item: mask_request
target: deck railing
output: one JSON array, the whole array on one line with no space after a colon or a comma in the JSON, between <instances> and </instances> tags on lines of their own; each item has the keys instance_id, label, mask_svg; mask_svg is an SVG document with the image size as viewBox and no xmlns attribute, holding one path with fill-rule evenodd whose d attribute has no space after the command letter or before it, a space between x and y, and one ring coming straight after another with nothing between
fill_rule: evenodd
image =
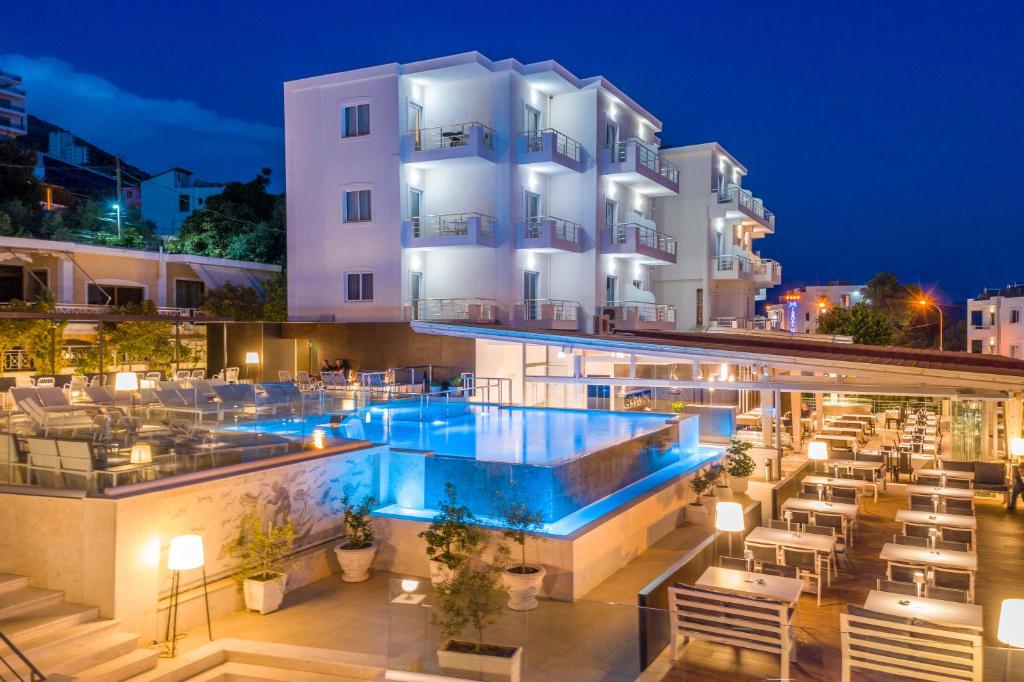
<instances>
[{"instance_id":1,"label":"deck railing","mask_svg":"<svg viewBox=\"0 0 1024 682\"><path fill-rule=\"evenodd\" d=\"M611 241L615 244L623 244L627 242L629 230L635 229L637 233L637 244L672 255L677 253L677 240L673 237L649 227L633 223L619 223L611 227Z\"/></svg>"},{"instance_id":2,"label":"deck railing","mask_svg":"<svg viewBox=\"0 0 1024 682\"><path fill-rule=\"evenodd\" d=\"M525 219L525 237L529 239L533 239L541 237L544 223L550 221L552 224L552 236L567 242L579 243L582 227L580 224L574 222L551 216L537 216Z\"/></svg>"},{"instance_id":3,"label":"deck railing","mask_svg":"<svg viewBox=\"0 0 1024 682\"><path fill-rule=\"evenodd\" d=\"M661 157L658 149L636 138L632 138L614 143L611 150L613 162L621 163L627 160L630 147L635 145L637 158L640 164L657 174L662 176L674 183L678 183L678 169L675 165Z\"/></svg>"},{"instance_id":4,"label":"deck railing","mask_svg":"<svg viewBox=\"0 0 1024 682\"><path fill-rule=\"evenodd\" d=\"M759 198L754 196L749 190L740 187L734 184L729 184L723 190L719 191L718 199L720 203L726 203L736 200L739 205L759 218L767 224L774 226L774 214L764 207L763 201Z\"/></svg>"},{"instance_id":5,"label":"deck railing","mask_svg":"<svg viewBox=\"0 0 1024 682\"><path fill-rule=\"evenodd\" d=\"M524 131L519 134L526 138L526 151L531 152L538 152L543 150L544 138L545 134L552 134L555 141L555 152L579 162L582 156L582 144L574 139L552 128L546 128L534 131Z\"/></svg>"},{"instance_id":6,"label":"deck railing","mask_svg":"<svg viewBox=\"0 0 1024 682\"><path fill-rule=\"evenodd\" d=\"M627 310L636 310L638 314L638 320L646 322L658 322L675 323L676 319L676 309L674 305L668 304L660 304L648 302L630 301L612 301L601 304L600 308L621 308Z\"/></svg>"},{"instance_id":7,"label":"deck railing","mask_svg":"<svg viewBox=\"0 0 1024 682\"><path fill-rule=\"evenodd\" d=\"M422 216L415 216L407 218L412 227L412 234L413 238L436 237L449 237L468 236L470 227L470 223L474 218L479 220L480 234L486 236L491 236L496 219L496 217L476 212L467 212L465 213L458 213Z\"/></svg>"},{"instance_id":8,"label":"deck railing","mask_svg":"<svg viewBox=\"0 0 1024 682\"><path fill-rule=\"evenodd\" d=\"M466 298L421 298L412 300L408 304L412 312L413 320L470 320L470 306L480 306L479 320L494 320L496 302L492 299Z\"/></svg>"},{"instance_id":9,"label":"deck railing","mask_svg":"<svg viewBox=\"0 0 1024 682\"><path fill-rule=\"evenodd\" d=\"M576 321L578 317L579 302L557 299L526 299L518 301L517 305L522 313L523 319L528 320L537 320L548 319L558 321ZM550 318L544 318L543 313L546 306L551 306L552 314Z\"/></svg>"},{"instance_id":10,"label":"deck railing","mask_svg":"<svg viewBox=\"0 0 1024 682\"><path fill-rule=\"evenodd\" d=\"M470 121L443 125L415 130L406 131L405 135L411 136L413 140L413 151L422 151L455 148L468 145L471 139L472 129L477 128L481 129L481 141L484 146L493 151L495 130L477 121Z\"/></svg>"}]
</instances>

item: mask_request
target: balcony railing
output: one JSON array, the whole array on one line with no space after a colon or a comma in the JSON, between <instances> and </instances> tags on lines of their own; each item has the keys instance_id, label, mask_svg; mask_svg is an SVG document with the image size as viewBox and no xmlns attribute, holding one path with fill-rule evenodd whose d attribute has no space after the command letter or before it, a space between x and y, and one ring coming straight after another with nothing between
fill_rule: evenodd
<instances>
[{"instance_id":1,"label":"balcony railing","mask_svg":"<svg viewBox=\"0 0 1024 682\"><path fill-rule=\"evenodd\" d=\"M753 262L753 271L756 276L774 280L781 274L781 264L771 259L759 259Z\"/></svg>"},{"instance_id":2,"label":"balcony railing","mask_svg":"<svg viewBox=\"0 0 1024 682\"><path fill-rule=\"evenodd\" d=\"M582 144L552 128L546 128L535 131L524 131L519 134L526 139L526 152L539 152L543 150L545 134L552 136L555 142L555 152L561 155L572 159L579 163L582 158Z\"/></svg>"},{"instance_id":3,"label":"balcony railing","mask_svg":"<svg viewBox=\"0 0 1024 682\"><path fill-rule=\"evenodd\" d=\"M456 298L422 298L409 301L409 306L414 320L446 320L481 321L491 321L495 320L496 302L492 299Z\"/></svg>"},{"instance_id":4,"label":"balcony railing","mask_svg":"<svg viewBox=\"0 0 1024 682\"><path fill-rule=\"evenodd\" d=\"M115 311L123 312L116 306L103 304L65 304L59 303L54 306L54 313L72 316L85 316L108 315ZM178 307L156 307L156 315L171 317L201 317L205 315L205 311L200 308ZM0 303L0 312L9 307L10 303Z\"/></svg>"},{"instance_id":5,"label":"balcony railing","mask_svg":"<svg viewBox=\"0 0 1024 682\"><path fill-rule=\"evenodd\" d=\"M579 304L575 301L571 301L556 299L527 299L516 302L524 320L530 320L577 321Z\"/></svg>"},{"instance_id":6,"label":"balcony railing","mask_svg":"<svg viewBox=\"0 0 1024 682\"><path fill-rule=\"evenodd\" d=\"M544 224L549 221L552 226L552 236L567 242L579 243L582 230L581 224L550 216L535 216L524 220L525 229L524 236L528 239L537 239L542 236Z\"/></svg>"},{"instance_id":7,"label":"balcony railing","mask_svg":"<svg viewBox=\"0 0 1024 682\"><path fill-rule=\"evenodd\" d=\"M406 131L405 135L409 136L413 139L412 151L422 151L457 148L469 145L471 141L471 130L478 127L481 131L481 143L488 149L493 150L495 130L481 123L474 121L470 122L457 123L416 130Z\"/></svg>"},{"instance_id":8,"label":"balcony railing","mask_svg":"<svg viewBox=\"0 0 1024 682\"><path fill-rule=\"evenodd\" d=\"M726 203L736 200L739 206L747 210L766 224L774 227L774 214L763 206L763 202L760 198L756 197L748 190L733 184L730 184L723 190L719 192L718 199L720 203Z\"/></svg>"},{"instance_id":9,"label":"balcony railing","mask_svg":"<svg viewBox=\"0 0 1024 682\"><path fill-rule=\"evenodd\" d=\"M8 100L0 99L0 109L4 109L21 113L24 113L26 110L24 106L17 105L12 102Z\"/></svg>"},{"instance_id":10,"label":"balcony railing","mask_svg":"<svg viewBox=\"0 0 1024 682\"><path fill-rule=\"evenodd\" d=\"M17 123L9 119L0 117L0 127L4 127L9 128L15 130L26 130L26 127L24 123Z\"/></svg>"},{"instance_id":11,"label":"balcony railing","mask_svg":"<svg viewBox=\"0 0 1024 682\"><path fill-rule=\"evenodd\" d=\"M461 237L468 236L470 231L470 221L478 218L480 235L491 236L496 222L495 217L475 212L459 213L409 217L406 220L412 228L412 237L417 238L444 237Z\"/></svg>"},{"instance_id":12,"label":"balcony railing","mask_svg":"<svg viewBox=\"0 0 1024 682\"><path fill-rule=\"evenodd\" d=\"M716 272L733 272L739 274L743 273L748 274L753 273L753 264L750 259L743 256L735 255L723 255L712 258L712 262Z\"/></svg>"},{"instance_id":13,"label":"balcony railing","mask_svg":"<svg viewBox=\"0 0 1024 682\"><path fill-rule=\"evenodd\" d=\"M710 326L714 327L763 331L770 331L778 329L778 325L773 319L762 317L757 317L752 319L731 317L722 317L718 318L712 318L709 322Z\"/></svg>"},{"instance_id":14,"label":"balcony railing","mask_svg":"<svg viewBox=\"0 0 1024 682\"><path fill-rule=\"evenodd\" d=\"M660 304L647 302L629 301L612 301L602 304L601 308L620 308L627 311L636 311L638 320L642 322L657 322L674 324L676 320L676 309L674 305L668 304Z\"/></svg>"},{"instance_id":15,"label":"balcony railing","mask_svg":"<svg viewBox=\"0 0 1024 682\"><path fill-rule=\"evenodd\" d=\"M663 159L656 148L636 138L631 138L613 144L611 157L613 162L623 163L627 160L630 146L635 145L638 162L653 172L664 177L673 183L678 183L678 168L673 164Z\"/></svg>"},{"instance_id":16,"label":"balcony railing","mask_svg":"<svg viewBox=\"0 0 1024 682\"><path fill-rule=\"evenodd\" d=\"M677 253L677 240L673 237L649 227L633 223L620 223L610 227L611 243L616 244L626 244L628 240L628 234L630 230L636 230L638 245L673 255Z\"/></svg>"}]
</instances>

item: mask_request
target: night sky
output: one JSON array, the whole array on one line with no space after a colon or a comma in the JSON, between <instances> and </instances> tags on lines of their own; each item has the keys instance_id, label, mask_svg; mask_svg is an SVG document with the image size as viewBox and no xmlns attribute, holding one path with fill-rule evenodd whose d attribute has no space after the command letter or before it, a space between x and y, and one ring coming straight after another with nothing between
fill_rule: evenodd
<instances>
[{"instance_id":1,"label":"night sky","mask_svg":"<svg viewBox=\"0 0 1024 682\"><path fill-rule=\"evenodd\" d=\"M275 169L277 189L283 189L282 81L380 63L412 61L477 49L493 59L556 60L580 76L604 75L663 121L665 146L718 140L749 168L748 185L777 215L777 234L761 242L761 254L784 263L784 286L841 279L864 281L879 270L890 270L957 303L983 288L1024 280L1022 239L1024 128L1024 2L781 2L551 3L468 3L240 2L108 3L52 0L46 3L16 3L0 24L0 67L24 74L30 110L152 172L174 165L189 167L208 180L249 179L265 164Z\"/></svg>"}]
</instances>

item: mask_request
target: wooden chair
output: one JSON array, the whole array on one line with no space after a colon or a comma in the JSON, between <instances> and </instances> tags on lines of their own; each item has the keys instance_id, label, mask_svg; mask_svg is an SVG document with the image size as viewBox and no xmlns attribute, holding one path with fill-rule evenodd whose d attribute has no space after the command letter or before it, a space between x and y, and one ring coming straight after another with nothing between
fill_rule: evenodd
<instances>
[{"instance_id":1,"label":"wooden chair","mask_svg":"<svg viewBox=\"0 0 1024 682\"><path fill-rule=\"evenodd\" d=\"M816 512L814 517L815 523L819 526L823 526L832 529L834 538L836 536L836 545L835 550L837 558L843 558L848 567L852 568L847 550L848 546L852 546L852 526L845 517L840 514L821 512ZM838 571L838 565L836 564L837 573Z\"/></svg>"},{"instance_id":2,"label":"wooden chair","mask_svg":"<svg viewBox=\"0 0 1024 682\"><path fill-rule=\"evenodd\" d=\"M788 603L773 600L749 598L728 593L676 584L668 589L672 624L671 649L671 660L678 660L682 648L692 639L710 641L744 649L756 650L781 655L780 678L790 678L790 662L796 658L796 635L791 620L794 612Z\"/></svg>"},{"instance_id":3,"label":"wooden chair","mask_svg":"<svg viewBox=\"0 0 1024 682\"><path fill-rule=\"evenodd\" d=\"M907 536L927 539L930 537L929 533L932 526L907 522L903 524L903 534Z\"/></svg>"},{"instance_id":4,"label":"wooden chair","mask_svg":"<svg viewBox=\"0 0 1024 682\"><path fill-rule=\"evenodd\" d=\"M788 530L787 523L786 521L773 519L769 521L769 527L773 529L780 530ZM793 524L793 527L796 527L796 524Z\"/></svg>"},{"instance_id":5,"label":"wooden chair","mask_svg":"<svg viewBox=\"0 0 1024 682\"><path fill-rule=\"evenodd\" d=\"M886 579L889 581L910 583L914 583L915 574L920 573L925 574L925 568L921 566L913 564L904 564L899 562L889 561L887 565L886 574Z\"/></svg>"},{"instance_id":6,"label":"wooden chair","mask_svg":"<svg viewBox=\"0 0 1024 682\"><path fill-rule=\"evenodd\" d=\"M940 527L940 534L943 541L952 541L966 544L971 549L974 545L974 531L970 529L946 527Z\"/></svg>"},{"instance_id":7,"label":"wooden chair","mask_svg":"<svg viewBox=\"0 0 1024 682\"><path fill-rule=\"evenodd\" d=\"M931 571L931 579L930 584L936 587L948 588L962 590L966 592L968 596L968 603L973 603L975 591L974 578L973 571L934 567Z\"/></svg>"},{"instance_id":8,"label":"wooden chair","mask_svg":"<svg viewBox=\"0 0 1024 682\"><path fill-rule=\"evenodd\" d=\"M948 477L944 479L946 487L960 489L971 489L973 486L973 482L968 479Z\"/></svg>"},{"instance_id":9,"label":"wooden chair","mask_svg":"<svg viewBox=\"0 0 1024 682\"><path fill-rule=\"evenodd\" d=\"M966 511L974 512L974 502L973 497L965 499L946 497L944 500L944 509L947 513L953 510Z\"/></svg>"},{"instance_id":10,"label":"wooden chair","mask_svg":"<svg viewBox=\"0 0 1024 682\"><path fill-rule=\"evenodd\" d=\"M923 538L919 537L894 534L893 538L895 543L899 545L922 547L928 547L929 545L928 538Z\"/></svg>"},{"instance_id":11,"label":"wooden chair","mask_svg":"<svg viewBox=\"0 0 1024 682\"><path fill-rule=\"evenodd\" d=\"M776 545L753 542L749 540L744 540L744 549L752 551L755 561L760 564L767 563L778 563L778 549Z\"/></svg>"},{"instance_id":12,"label":"wooden chair","mask_svg":"<svg viewBox=\"0 0 1024 682\"><path fill-rule=\"evenodd\" d=\"M919 485L941 487L942 485L942 476L938 474L924 473L918 473L916 476L916 483Z\"/></svg>"},{"instance_id":13,"label":"wooden chair","mask_svg":"<svg viewBox=\"0 0 1024 682\"><path fill-rule=\"evenodd\" d=\"M936 549L943 550L967 552L970 551L970 545L967 543L948 540L936 540L935 545Z\"/></svg>"},{"instance_id":14,"label":"wooden chair","mask_svg":"<svg viewBox=\"0 0 1024 682\"><path fill-rule=\"evenodd\" d=\"M908 596L918 596L917 589L917 585L911 582L894 581L883 579L876 579L876 589L880 591L905 595Z\"/></svg>"},{"instance_id":15,"label":"wooden chair","mask_svg":"<svg viewBox=\"0 0 1024 682\"><path fill-rule=\"evenodd\" d=\"M49 438L26 437L24 441L27 449L28 475L28 483L54 488L60 487L59 458L55 439Z\"/></svg>"},{"instance_id":16,"label":"wooden chair","mask_svg":"<svg viewBox=\"0 0 1024 682\"><path fill-rule=\"evenodd\" d=\"M929 584L926 588L926 597L933 599L939 599L959 603L969 603L968 594L965 590L950 588L937 587Z\"/></svg>"},{"instance_id":17,"label":"wooden chair","mask_svg":"<svg viewBox=\"0 0 1024 682\"><path fill-rule=\"evenodd\" d=\"M720 559L720 566L723 568L727 568L737 570L746 571L748 567L746 560L741 557L722 556Z\"/></svg>"},{"instance_id":18,"label":"wooden chair","mask_svg":"<svg viewBox=\"0 0 1024 682\"><path fill-rule=\"evenodd\" d=\"M912 511L924 511L935 512L935 506L930 495L910 494L909 497L909 506Z\"/></svg>"},{"instance_id":19,"label":"wooden chair","mask_svg":"<svg viewBox=\"0 0 1024 682\"><path fill-rule=\"evenodd\" d=\"M821 605L822 580L821 575L821 556L817 551L783 546L781 550L783 564L797 569L799 578L806 579L816 580L817 606Z\"/></svg>"},{"instance_id":20,"label":"wooden chair","mask_svg":"<svg viewBox=\"0 0 1024 682\"><path fill-rule=\"evenodd\" d=\"M857 504L858 500L858 492L856 488L833 485L831 488L830 496L832 501L836 502L852 504Z\"/></svg>"}]
</instances>

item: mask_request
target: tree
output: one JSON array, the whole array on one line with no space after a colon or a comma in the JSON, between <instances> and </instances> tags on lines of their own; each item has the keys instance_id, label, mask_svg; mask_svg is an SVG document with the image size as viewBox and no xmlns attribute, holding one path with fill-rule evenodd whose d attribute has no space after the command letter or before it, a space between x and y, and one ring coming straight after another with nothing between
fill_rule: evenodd
<instances>
[{"instance_id":1,"label":"tree","mask_svg":"<svg viewBox=\"0 0 1024 682\"><path fill-rule=\"evenodd\" d=\"M848 308L835 307L819 317L817 332L824 334L844 335L853 337L855 343L874 345L892 345L898 333L898 328L889 315L865 302L859 302Z\"/></svg>"},{"instance_id":2,"label":"tree","mask_svg":"<svg viewBox=\"0 0 1024 682\"><path fill-rule=\"evenodd\" d=\"M263 316L263 303L257 291L251 287L239 286L231 283L227 283L220 287L209 290L205 295L202 307L205 313L210 316L230 318L237 321L254 321L261 320Z\"/></svg>"},{"instance_id":3,"label":"tree","mask_svg":"<svg viewBox=\"0 0 1024 682\"><path fill-rule=\"evenodd\" d=\"M0 322L0 353L18 349L22 350L29 356L38 372L49 371L56 375L62 368L62 355L56 350L62 343L64 330L67 325L67 321L54 321L43 319L24 319L2 318ZM55 308L49 291L43 291L37 301L29 303L18 300L11 300L7 307L8 312L52 312ZM2 372L2 363L0 363L0 372Z\"/></svg>"},{"instance_id":4,"label":"tree","mask_svg":"<svg viewBox=\"0 0 1024 682\"><path fill-rule=\"evenodd\" d=\"M265 297L263 308L263 319L267 321L287 321L287 273L283 270L263 282Z\"/></svg>"},{"instance_id":5,"label":"tree","mask_svg":"<svg viewBox=\"0 0 1024 682\"><path fill-rule=\"evenodd\" d=\"M30 151L22 149L13 142L0 142L0 201L16 201L28 207L35 208L43 196L43 188L33 175L36 162L35 154Z\"/></svg>"},{"instance_id":6,"label":"tree","mask_svg":"<svg viewBox=\"0 0 1024 682\"><path fill-rule=\"evenodd\" d=\"M108 323L104 328L104 343L116 359L118 356L126 358L130 370L134 363L145 363L155 369L168 369L175 360L176 352L178 362L189 362L192 358L192 349L180 341L175 349L174 329L172 321L154 320L126 320L122 322ZM152 301L146 300L140 305L127 305L113 309L111 314L140 315L157 315L156 306Z\"/></svg>"}]
</instances>

